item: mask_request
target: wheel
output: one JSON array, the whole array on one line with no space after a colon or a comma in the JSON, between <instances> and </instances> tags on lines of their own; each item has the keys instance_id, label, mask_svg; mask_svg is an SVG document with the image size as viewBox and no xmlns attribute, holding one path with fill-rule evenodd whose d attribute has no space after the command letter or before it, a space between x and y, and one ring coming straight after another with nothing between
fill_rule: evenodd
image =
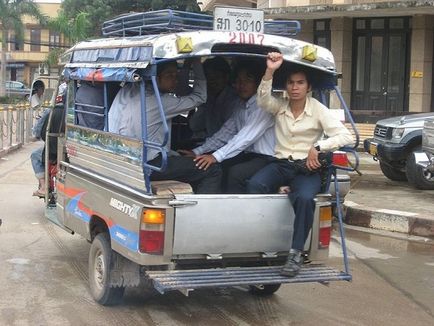
<instances>
[{"instance_id":1,"label":"wheel","mask_svg":"<svg viewBox=\"0 0 434 326\"><path fill-rule=\"evenodd\" d=\"M428 171L424 171L423 167L416 164L414 153L419 150L416 150L410 154L407 158L406 169L406 173L408 180L409 184L416 188L424 190L430 190L434 189L434 175Z\"/></svg>"},{"instance_id":2,"label":"wheel","mask_svg":"<svg viewBox=\"0 0 434 326\"><path fill-rule=\"evenodd\" d=\"M89 276L90 290L93 297L97 302L103 305L113 305L119 303L123 296L126 287L110 287L110 273L113 263L113 257L116 253L112 251L110 244L110 239L108 233L99 233L92 242L89 254Z\"/></svg>"},{"instance_id":3,"label":"wheel","mask_svg":"<svg viewBox=\"0 0 434 326\"><path fill-rule=\"evenodd\" d=\"M268 284L264 285L253 285L249 286L249 290L251 294L262 296L268 296L274 294L280 288L281 284Z\"/></svg>"},{"instance_id":4,"label":"wheel","mask_svg":"<svg viewBox=\"0 0 434 326\"><path fill-rule=\"evenodd\" d=\"M407 181L407 178L406 173L399 170L388 165L387 164L380 161L380 168L384 175L389 179L393 181Z\"/></svg>"}]
</instances>

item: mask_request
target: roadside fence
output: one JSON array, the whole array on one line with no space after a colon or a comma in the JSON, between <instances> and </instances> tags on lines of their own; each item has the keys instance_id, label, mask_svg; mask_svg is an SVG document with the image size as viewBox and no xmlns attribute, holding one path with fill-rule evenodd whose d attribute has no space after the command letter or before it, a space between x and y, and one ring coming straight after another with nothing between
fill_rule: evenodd
<instances>
[{"instance_id":1,"label":"roadside fence","mask_svg":"<svg viewBox=\"0 0 434 326\"><path fill-rule=\"evenodd\" d=\"M46 108L47 107L39 107L33 110L28 103L20 103L22 104L10 105L0 105L0 155L6 153L10 150L20 147L24 144L35 140L32 134L32 128L35 122Z\"/></svg>"}]
</instances>

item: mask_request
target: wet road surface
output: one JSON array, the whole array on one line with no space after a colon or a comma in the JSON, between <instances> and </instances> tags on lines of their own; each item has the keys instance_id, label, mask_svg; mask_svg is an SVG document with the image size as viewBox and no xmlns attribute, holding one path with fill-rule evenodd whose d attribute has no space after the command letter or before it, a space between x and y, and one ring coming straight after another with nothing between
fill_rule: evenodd
<instances>
[{"instance_id":1,"label":"wet road surface","mask_svg":"<svg viewBox=\"0 0 434 326\"><path fill-rule=\"evenodd\" d=\"M46 221L43 215L43 202L31 196L35 183L27 156L21 153L0 162L0 218L4 221L0 228L0 284L2 284L0 300L0 325L242 325L434 325L434 244L430 241L411 241L347 229L353 282L336 282L326 286L314 283L306 284L285 285L273 296L265 298L252 295L242 288L218 289L206 289L193 291L188 298L177 292L162 295L135 290L128 290L121 305L113 307L102 307L94 302L88 291L87 261L89 244L78 235L72 236ZM342 262L338 245L335 240L332 245L330 264L340 267Z\"/></svg>"}]
</instances>

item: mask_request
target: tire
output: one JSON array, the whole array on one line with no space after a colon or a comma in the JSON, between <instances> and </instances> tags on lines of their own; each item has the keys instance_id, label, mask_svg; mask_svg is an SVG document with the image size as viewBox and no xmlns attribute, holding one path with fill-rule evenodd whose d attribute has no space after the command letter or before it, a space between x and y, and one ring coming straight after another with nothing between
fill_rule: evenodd
<instances>
[{"instance_id":1,"label":"tire","mask_svg":"<svg viewBox=\"0 0 434 326\"><path fill-rule=\"evenodd\" d=\"M407 181L407 177L405 172L403 172L390 166L385 163L382 163L380 160L380 168L384 175L389 179L393 181Z\"/></svg>"},{"instance_id":2,"label":"tire","mask_svg":"<svg viewBox=\"0 0 434 326\"><path fill-rule=\"evenodd\" d=\"M416 150L410 154L407 158L406 167L406 173L409 184L414 187L418 189L425 190L434 190L434 175L428 171L424 171L423 167L417 165L415 160L414 153L419 150Z\"/></svg>"},{"instance_id":3,"label":"tire","mask_svg":"<svg viewBox=\"0 0 434 326\"><path fill-rule=\"evenodd\" d=\"M281 284L265 284L267 285L263 285L249 286L249 292L252 294L260 296L269 296L275 293L281 286Z\"/></svg>"},{"instance_id":4,"label":"tire","mask_svg":"<svg viewBox=\"0 0 434 326\"><path fill-rule=\"evenodd\" d=\"M120 302L123 296L126 287L110 287L110 274L113 263L113 257L116 253L112 251L110 244L110 236L106 233L99 233L93 240L89 253L89 279L91 295L96 301L102 305L114 305Z\"/></svg>"}]
</instances>

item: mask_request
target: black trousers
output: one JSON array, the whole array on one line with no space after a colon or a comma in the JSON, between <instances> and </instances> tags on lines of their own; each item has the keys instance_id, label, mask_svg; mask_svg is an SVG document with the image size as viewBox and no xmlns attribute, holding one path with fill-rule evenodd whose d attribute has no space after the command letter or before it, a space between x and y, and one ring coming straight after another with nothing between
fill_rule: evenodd
<instances>
[{"instance_id":1,"label":"black trousers","mask_svg":"<svg viewBox=\"0 0 434 326\"><path fill-rule=\"evenodd\" d=\"M302 251L313 222L315 207L314 197L320 192L321 186L321 177L319 172L305 174L300 172L296 166L285 159L277 159L271 163L250 178L247 186L248 192L252 194L269 193L276 193L279 187L289 185L291 190L288 197L293 207L295 215L292 249L296 249Z\"/></svg>"},{"instance_id":2,"label":"black trousers","mask_svg":"<svg viewBox=\"0 0 434 326\"><path fill-rule=\"evenodd\" d=\"M247 193L247 181L260 170L275 159L273 156L249 152L249 153L242 152L236 156L222 162L223 176L223 191L230 194L243 194Z\"/></svg>"},{"instance_id":3,"label":"black trousers","mask_svg":"<svg viewBox=\"0 0 434 326\"><path fill-rule=\"evenodd\" d=\"M199 169L196 167L195 163L191 157L179 156L170 156L167 160L167 169L163 172L153 171L150 177L151 181L174 180L191 184L195 193L202 194L212 194L221 192L221 188L222 172L220 164L212 164L207 170ZM161 165L161 155L147 163L157 166Z\"/></svg>"}]
</instances>

